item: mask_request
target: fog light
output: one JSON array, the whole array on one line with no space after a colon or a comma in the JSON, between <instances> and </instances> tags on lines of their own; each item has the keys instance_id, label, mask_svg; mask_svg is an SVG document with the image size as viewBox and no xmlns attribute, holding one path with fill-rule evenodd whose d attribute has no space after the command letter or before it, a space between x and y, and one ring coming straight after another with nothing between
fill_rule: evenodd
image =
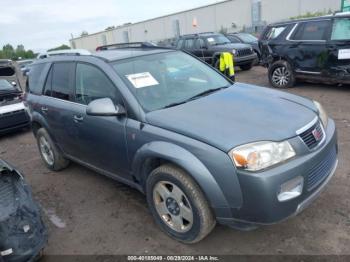
<instances>
[{"instance_id":1,"label":"fog light","mask_svg":"<svg viewBox=\"0 0 350 262\"><path fill-rule=\"evenodd\" d=\"M300 176L290 180L283 184L281 186L277 196L279 201L282 202L298 197L300 195L301 195L303 188L304 178Z\"/></svg>"}]
</instances>

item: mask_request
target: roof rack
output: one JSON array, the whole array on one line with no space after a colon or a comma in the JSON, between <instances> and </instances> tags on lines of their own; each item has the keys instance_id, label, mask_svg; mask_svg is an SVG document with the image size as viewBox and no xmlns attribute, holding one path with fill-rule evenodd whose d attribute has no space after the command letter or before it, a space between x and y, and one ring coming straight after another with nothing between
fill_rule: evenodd
<instances>
[{"instance_id":1,"label":"roof rack","mask_svg":"<svg viewBox=\"0 0 350 262\"><path fill-rule=\"evenodd\" d=\"M114 50L118 49L131 48L162 48L151 42L131 42L129 43L121 43L106 45L97 47L96 50L97 51Z\"/></svg>"},{"instance_id":2,"label":"roof rack","mask_svg":"<svg viewBox=\"0 0 350 262\"><path fill-rule=\"evenodd\" d=\"M220 33L210 32L202 32L200 33L188 34L180 35L179 38L184 37L191 37L203 35L208 34L218 34Z\"/></svg>"},{"instance_id":3,"label":"roof rack","mask_svg":"<svg viewBox=\"0 0 350 262\"><path fill-rule=\"evenodd\" d=\"M69 56L86 55L91 55L91 52L87 51L89 50L81 49L66 49L67 50L48 51L50 52L40 53L37 57L37 59L42 59L53 56L57 56L64 55Z\"/></svg>"}]
</instances>

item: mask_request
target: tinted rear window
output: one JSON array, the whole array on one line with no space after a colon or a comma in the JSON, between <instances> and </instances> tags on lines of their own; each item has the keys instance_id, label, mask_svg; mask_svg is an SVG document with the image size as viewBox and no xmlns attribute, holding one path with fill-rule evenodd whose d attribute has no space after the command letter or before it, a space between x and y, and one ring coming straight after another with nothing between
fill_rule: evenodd
<instances>
[{"instance_id":1,"label":"tinted rear window","mask_svg":"<svg viewBox=\"0 0 350 262\"><path fill-rule=\"evenodd\" d=\"M292 38L294 40L302 40L309 41L326 40L327 38L327 30L329 27L330 21L328 20L324 20L326 21L313 21L301 23L298 26Z\"/></svg>"},{"instance_id":2,"label":"tinted rear window","mask_svg":"<svg viewBox=\"0 0 350 262\"><path fill-rule=\"evenodd\" d=\"M30 72L28 77L27 88L30 93L39 95L42 93L43 83L42 78L45 77L41 74L43 74L43 71L46 65L45 63L41 63L41 64L32 65Z\"/></svg>"}]
</instances>

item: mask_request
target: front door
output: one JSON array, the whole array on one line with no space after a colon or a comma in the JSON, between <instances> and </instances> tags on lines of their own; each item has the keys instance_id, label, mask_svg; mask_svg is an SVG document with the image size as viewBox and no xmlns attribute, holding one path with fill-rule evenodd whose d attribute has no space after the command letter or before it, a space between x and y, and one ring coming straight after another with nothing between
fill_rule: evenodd
<instances>
[{"instance_id":1,"label":"front door","mask_svg":"<svg viewBox=\"0 0 350 262\"><path fill-rule=\"evenodd\" d=\"M125 129L127 118L124 116L119 117L113 116L91 116L86 114L87 105L93 100L106 97L110 98L117 104L122 104L121 96L117 89L105 73L98 68L92 65L83 63L77 63L75 87L75 100L76 104L74 107L73 121L76 129L76 148L75 157L84 162L95 167L99 168L114 174L122 175L127 173L128 163L126 137Z\"/></svg>"},{"instance_id":2,"label":"front door","mask_svg":"<svg viewBox=\"0 0 350 262\"><path fill-rule=\"evenodd\" d=\"M350 18L335 18L333 22L331 36L327 46L328 51L329 55L328 67L331 77L344 80L350 81Z\"/></svg>"}]
</instances>

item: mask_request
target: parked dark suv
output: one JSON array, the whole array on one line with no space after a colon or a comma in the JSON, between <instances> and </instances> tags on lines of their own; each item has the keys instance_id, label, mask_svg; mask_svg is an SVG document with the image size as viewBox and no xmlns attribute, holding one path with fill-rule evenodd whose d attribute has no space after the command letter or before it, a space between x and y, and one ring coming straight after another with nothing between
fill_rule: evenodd
<instances>
[{"instance_id":1,"label":"parked dark suv","mask_svg":"<svg viewBox=\"0 0 350 262\"><path fill-rule=\"evenodd\" d=\"M252 229L259 225L275 223L300 212L314 200L332 177L337 164L337 142L335 125L318 102L266 88L232 82L202 61L182 51L142 45L131 48L118 48L116 44L115 50L101 51L92 55L68 56L57 56L37 61L32 67L29 77L31 84L26 98L31 116L33 129L43 161L52 170L61 170L73 161L134 187L146 194L150 210L156 221L167 234L180 241L191 243L201 240L214 228L215 222L245 229Z\"/></svg>"},{"instance_id":2,"label":"parked dark suv","mask_svg":"<svg viewBox=\"0 0 350 262\"><path fill-rule=\"evenodd\" d=\"M259 46L259 42L258 38L257 38L251 34L247 33L231 33L226 35L226 37L233 43L243 43L251 45L253 47L254 51L257 55L258 62L259 60L260 62L261 54L260 48Z\"/></svg>"},{"instance_id":3,"label":"parked dark suv","mask_svg":"<svg viewBox=\"0 0 350 262\"><path fill-rule=\"evenodd\" d=\"M250 70L252 67L254 62L257 58L257 56L253 49L251 45L240 43L233 43L225 36L221 34L211 33L203 33L199 34L194 34L181 36L178 40L176 46L179 49L181 49L193 54L218 69L219 63L219 57L222 52L228 52L234 54L234 62L235 66L239 66L243 70Z\"/></svg>"},{"instance_id":4,"label":"parked dark suv","mask_svg":"<svg viewBox=\"0 0 350 262\"><path fill-rule=\"evenodd\" d=\"M268 26L262 35L260 42L263 62L269 69L268 73L270 82L274 87L281 88L290 87L294 85L296 80L299 79L330 83L350 83L350 14L339 13L332 16L327 16L301 20L272 24Z\"/></svg>"}]
</instances>

